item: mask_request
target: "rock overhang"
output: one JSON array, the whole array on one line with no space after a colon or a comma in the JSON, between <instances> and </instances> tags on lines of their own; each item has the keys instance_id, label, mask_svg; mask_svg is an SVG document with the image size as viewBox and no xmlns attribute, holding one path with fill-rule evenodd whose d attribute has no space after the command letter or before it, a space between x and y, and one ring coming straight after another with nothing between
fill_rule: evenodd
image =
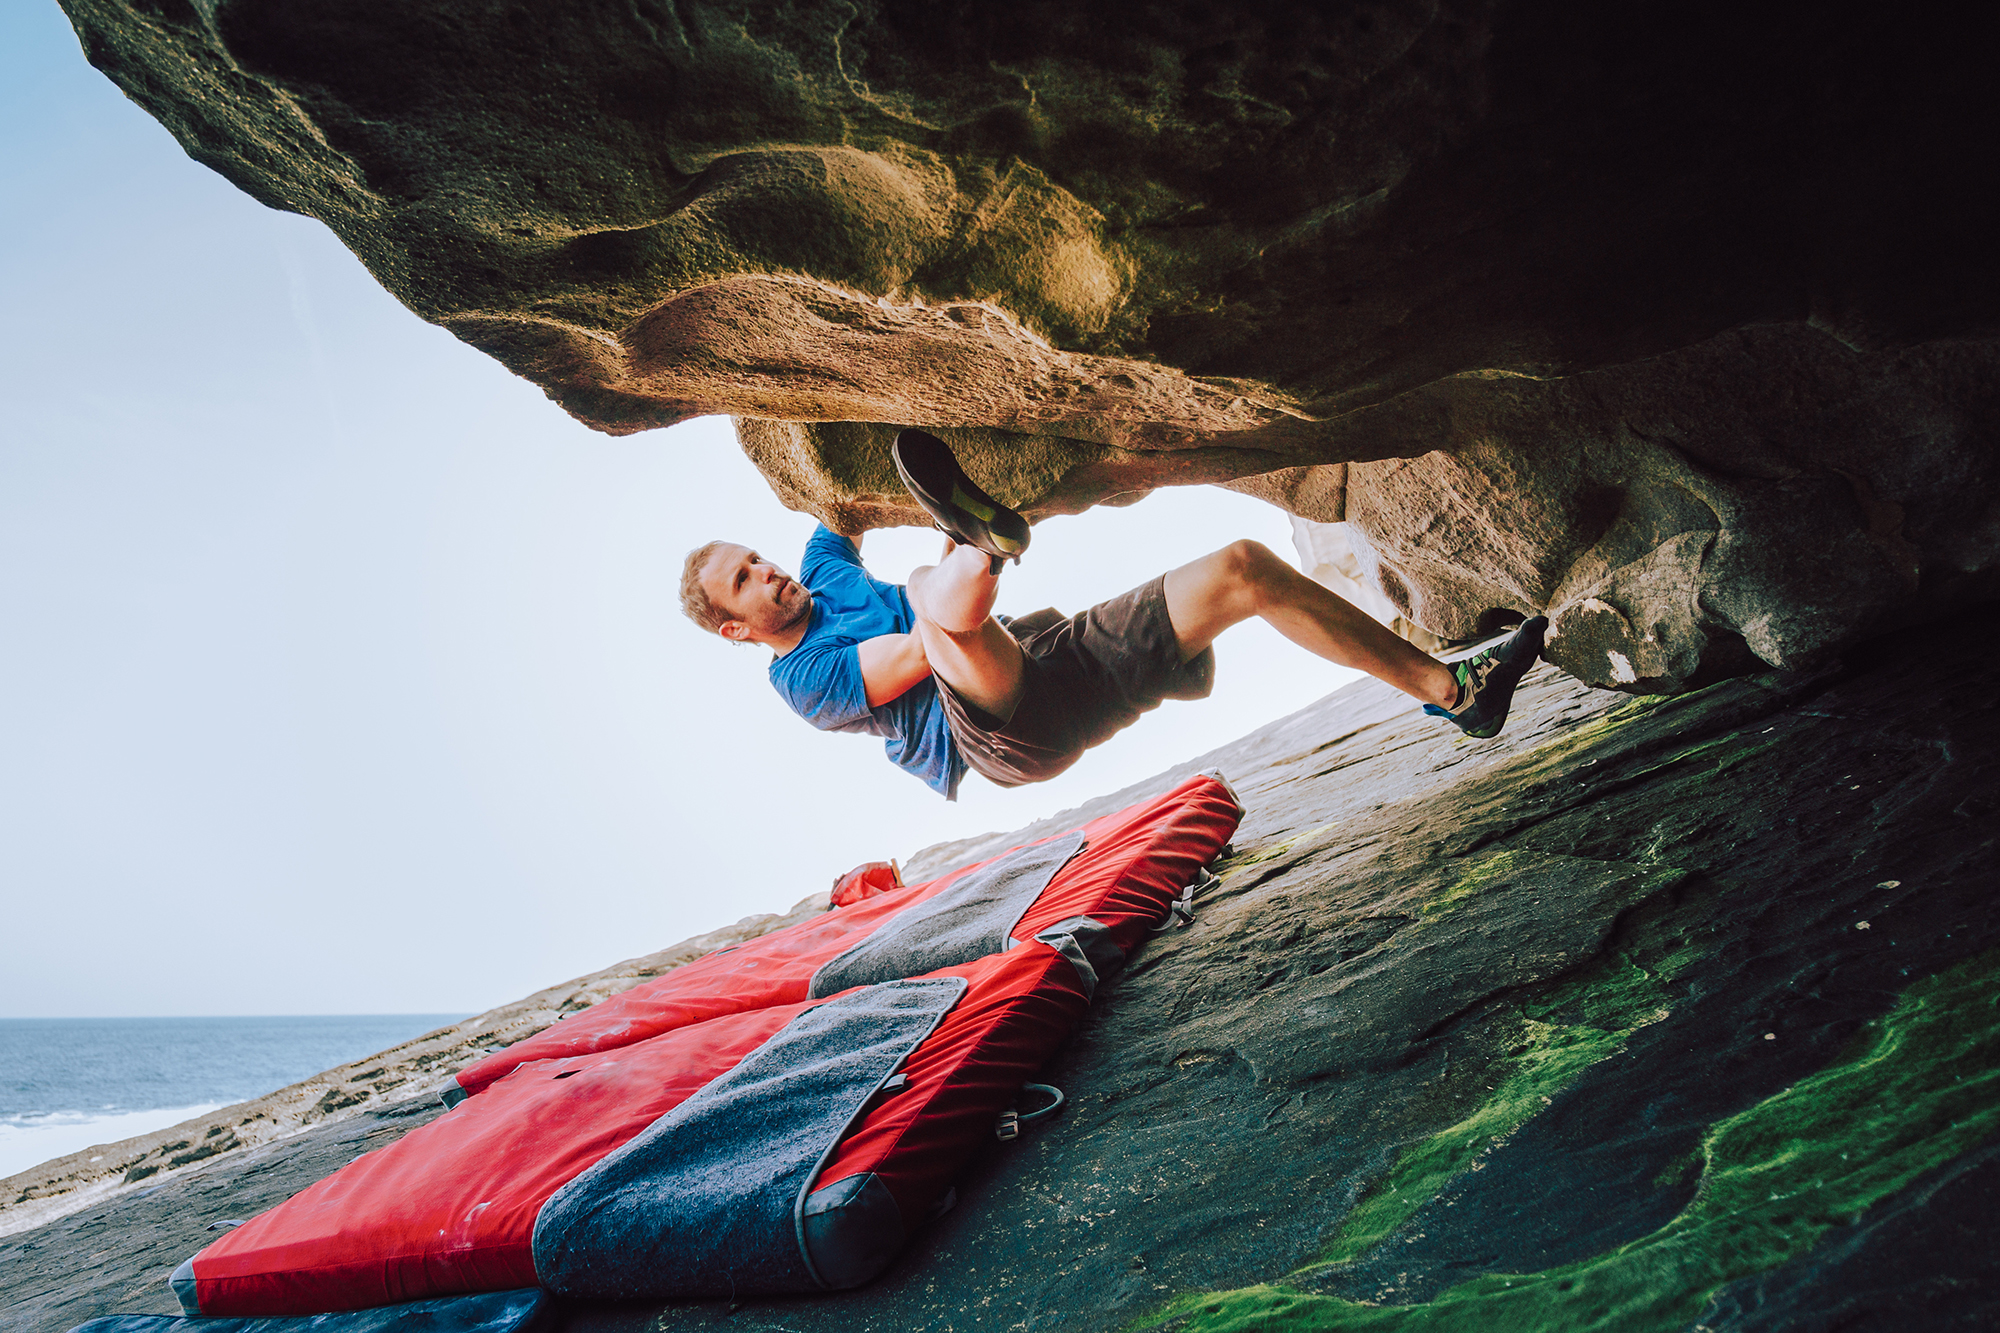
<instances>
[{"instance_id":1,"label":"rock overhang","mask_svg":"<svg viewBox=\"0 0 2000 1333\"><path fill-rule=\"evenodd\" d=\"M1626 6L1592 11L1529 3L1291 5L641 4L615 9L375 0L65 0L88 55L198 157L266 203L321 218L413 311L494 356L593 427L623 433L724 411L783 502L852 529L920 521L885 457L898 425L944 433L987 489L1036 516L1125 501L1163 484L1231 484L1315 521L1346 523L1364 569L1413 625L1456 639L1533 610L1552 614L1551 659L1587 681L1634 690L1673 690L1756 665L1809 666L1853 639L1984 595L2000 555L1993 445L2000 394L2000 274L1986 242L2000 216L2000 109L1985 88L1979 34L1857 7Z\"/></svg>"}]
</instances>

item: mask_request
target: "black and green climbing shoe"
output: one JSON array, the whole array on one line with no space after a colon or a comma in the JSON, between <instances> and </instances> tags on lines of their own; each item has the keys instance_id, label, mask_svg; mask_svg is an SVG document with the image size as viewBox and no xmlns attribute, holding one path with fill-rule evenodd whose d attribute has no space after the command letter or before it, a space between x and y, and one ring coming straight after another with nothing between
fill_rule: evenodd
<instances>
[{"instance_id":1,"label":"black and green climbing shoe","mask_svg":"<svg viewBox=\"0 0 2000 1333\"><path fill-rule=\"evenodd\" d=\"M1497 735L1505 722L1518 683L1529 668L1538 660L1548 623L1546 617L1538 616L1526 620L1508 639L1463 661L1450 665L1459 686L1458 706L1449 710L1425 704L1425 712L1449 719L1471 737L1483 739Z\"/></svg>"},{"instance_id":2,"label":"black and green climbing shoe","mask_svg":"<svg viewBox=\"0 0 2000 1333\"><path fill-rule=\"evenodd\" d=\"M901 479L919 504L930 514L939 529L954 541L977 548L992 557L991 570L997 574L1004 559L1018 560L1031 540L1031 527L1021 515L989 496L968 478L945 442L919 429L905 429L898 434L891 453Z\"/></svg>"}]
</instances>

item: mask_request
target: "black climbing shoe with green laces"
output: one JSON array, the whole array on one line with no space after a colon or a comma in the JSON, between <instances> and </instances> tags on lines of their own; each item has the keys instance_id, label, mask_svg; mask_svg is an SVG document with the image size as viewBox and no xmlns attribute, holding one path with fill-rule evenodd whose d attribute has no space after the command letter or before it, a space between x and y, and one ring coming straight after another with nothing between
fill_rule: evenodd
<instances>
[{"instance_id":1,"label":"black climbing shoe with green laces","mask_svg":"<svg viewBox=\"0 0 2000 1333\"><path fill-rule=\"evenodd\" d=\"M945 442L919 429L905 429L898 434L891 453L905 486L946 536L961 544L973 546L991 557L990 571L997 575L1005 559L1019 560L1031 540L1031 527L1021 515L989 496L968 478Z\"/></svg>"},{"instance_id":2,"label":"black climbing shoe with green laces","mask_svg":"<svg viewBox=\"0 0 2000 1333\"><path fill-rule=\"evenodd\" d=\"M1516 688L1527 670L1538 660L1548 623L1546 617L1538 616L1526 620L1506 641L1450 666L1461 690L1456 708L1450 710L1427 704L1424 712L1449 719L1471 737L1484 739L1496 736L1504 725Z\"/></svg>"}]
</instances>

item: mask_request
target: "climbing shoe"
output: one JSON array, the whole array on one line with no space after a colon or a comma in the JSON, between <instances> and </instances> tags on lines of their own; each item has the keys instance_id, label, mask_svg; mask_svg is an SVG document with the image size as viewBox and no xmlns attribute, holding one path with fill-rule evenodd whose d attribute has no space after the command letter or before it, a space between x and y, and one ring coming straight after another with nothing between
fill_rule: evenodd
<instances>
[{"instance_id":1,"label":"climbing shoe","mask_svg":"<svg viewBox=\"0 0 2000 1333\"><path fill-rule=\"evenodd\" d=\"M954 541L977 548L989 555L991 572L997 574L1006 558L1018 561L1031 539L1031 527L1021 515L986 494L964 474L946 442L921 430L901 430L891 452L901 479L918 503L930 514L939 530Z\"/></svg>"},{"instance_id":2,"label":"climbing shoe","mask_svg":"<svg viewBox=\"0 0 2000 1333\"><path fill-rule=\"evenodd\" d=\"M1546 617L1538 616L1528 619L1506 641L1450 666L1459 684L1459 697L1453 710L1425 704L1424 712L1449 719L1471 737L1486 739L1498 734L1505 722L1518 683L1529 668L1538 660L1548 623Z\"/></svg>"}]
</instances>

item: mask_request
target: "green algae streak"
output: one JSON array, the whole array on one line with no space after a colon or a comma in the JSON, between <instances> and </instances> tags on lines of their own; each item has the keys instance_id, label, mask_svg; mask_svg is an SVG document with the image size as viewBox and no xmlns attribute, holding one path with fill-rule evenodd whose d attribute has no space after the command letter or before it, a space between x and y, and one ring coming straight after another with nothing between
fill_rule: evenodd
<instances>
[{"instance_id":1,"label":"green algae streak","mask_svg":"<svg viewBox=\"0 0 2000 1333\"><path fill-rule=\"evenodd\" d=\"M1713 1127L1702 1144L1703 1175L1697 1195L1676 1219L1649 1235L1586 1261L1529 1274L1484 1276L1451 1288L1428 1303L1404 1306L1370 1306L1265 1284L1233 1291L1185 1295L1132 1327L1156 1329L1172 1322L1177 1333L1223 1333L1235 1330L1559 1330L1671 1330L1686 1327L1720 1285L1767 1270L1811 1249L1829 1230L1854 1223L1869 1207L2000 1130L2000 950L1992 950L1913 986L1831 1066ZM1387 1233L1381 1222L1361 1222L1365 1201L1335 1241L1335 1250L1354 1255L1363 1242ZM1540 1068L1582 1067L1573 1058L1551 1047ZM1524 1059L1515 1078L1532 1078L1536 1061ZM1488 1106L1520 1103L1504 1089ZM1412 1163L1412 1174L1438 1169Z\"/></svg>"},{"instance_id":2,"label":"green algae streak","mask_svg":"<svg viewBox=\"0 0 2000 1333\"><path fill-rule=\"evenodd\" d=\"M1454 1175L1483 1168L1483 1158L1537 1113L1588 1067L1622 1050L1630 1033L1669 1017L1667 986L1699 953L1694 947L1686 946L1646 966L1622 952L1536 1002L1523 1005L1509 1071L1497 1089L1471 1116L1402 1152L1389 1171L1352 1210L1314 1269L1360 1257L1401 1225ZM1647 877L1663 888L1684 877L1685 872L1666 867ZM1570 1021L1548 1021L1559 1012Z\"/></svg>"}]
</instances>

